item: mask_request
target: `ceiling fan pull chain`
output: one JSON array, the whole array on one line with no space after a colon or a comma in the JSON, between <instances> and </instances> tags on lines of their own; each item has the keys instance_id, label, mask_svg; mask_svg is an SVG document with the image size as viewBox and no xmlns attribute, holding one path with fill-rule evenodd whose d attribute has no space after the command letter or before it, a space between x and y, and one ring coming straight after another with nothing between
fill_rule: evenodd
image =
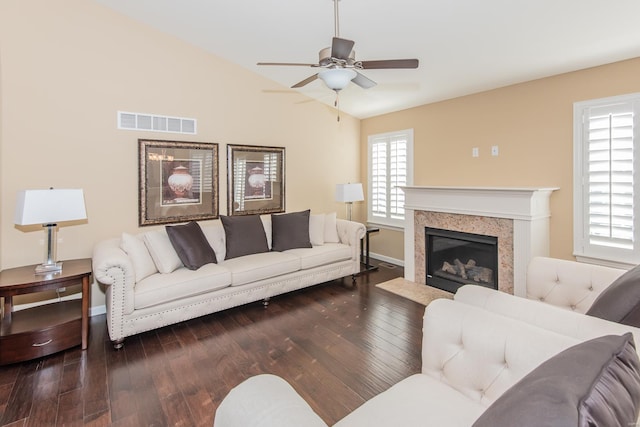
<instances>
[{"instance_id":1,"label":"ceiling fan pull chain","mask_svg":"<svg viewBox=\"0 0 640 427\"><path fill-rule=\"evenodd\" d=\"M336 106L337 112L337 122L340 122L340 110L339 97L339 93L338 91L334 91L336 92L336 99L334 103L335 108Z\"/></svg>"}]
</instances>

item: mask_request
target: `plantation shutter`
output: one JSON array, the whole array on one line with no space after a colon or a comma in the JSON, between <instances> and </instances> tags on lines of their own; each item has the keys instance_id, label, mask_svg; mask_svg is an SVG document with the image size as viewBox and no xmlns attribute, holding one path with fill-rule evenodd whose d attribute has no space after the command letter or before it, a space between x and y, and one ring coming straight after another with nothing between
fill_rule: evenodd
<instances>
[{"instance_id":1,"label":"plantation shutter","mask_svg":"<svg viewBox=\"0 0 640 427\"><path fill-rule=\"evenodd\" d=\"M386 217L388 192L387 179L387 160L388 156L387 151L387 144L386 140L377 140L372 143L371 152L371 211L373 216L378 217Z\"/></svg>"},{"instance_id":2,"label":"plantation shutter","mask_svg":"<svg viewBox=\"0 0 640 427\"><path fill-rule=\"evenodd\" d=\"M369 207L368 218L370 222L400 227L404 225L405 210L404 206L405 200L404 191L398 187L412 185L412 172L411 162L413 138L413 130L407 130L369 136Z\"/></svg>"},{"instance_id":3,"label":"plantation shutter","mask_svg":"<svg viewBox=\"0 0 640 427\"><path fill-rule=\"evenodd\" d=\"M389 166L390 172L389 177L390 183L389 212L390 216L395 219L404 219L404 191L396 187L407 185L407 139L405 135L392 137L389 146Z\"/></svg>"},{"instance_id":4,"label":"plantation shutter","mask_svg":"<svg viewBox=\"0 0 640 427\"><path fill-rule=\"evenodd\" d=\"M589 108L586 112L584 133L587 137L585 189L586 213L587 217L584 222L585 234L588 238L589 244L630 250L634 250L634 190L633 185L634 163L634 110L632 101L615 104Z\"/></svg>"}]
</instances>

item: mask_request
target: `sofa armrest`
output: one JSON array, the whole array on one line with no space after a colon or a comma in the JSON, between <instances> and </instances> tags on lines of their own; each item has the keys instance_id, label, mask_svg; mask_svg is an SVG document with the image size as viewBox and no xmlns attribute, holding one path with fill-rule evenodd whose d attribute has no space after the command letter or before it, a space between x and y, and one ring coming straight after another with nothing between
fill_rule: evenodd
<instances>
[{"instance_id":1,"label":"sofa armrest","mask_svg":"<svg viewBox=\"0 0 640 427\"><path fill-rule=\"evenodd\" d=\"M218 407L215 414L214 427L243 427L250 426L277 427L327 427L327 425L286 381L279 377L267 373L249 378L231 390Z\"/></svg>"},{"instance_id":2,"label":"sofa armrest","mask_svg":"<svg viewBox=\"0 0 640 427\"><path fill-rule=\"evenodd\" d=\"M424 317L422 353L422 372L449 385L477 403L488 406L508 389L541 363L563 350L579 342L579 340L559 334L467 304L447 299L436 299L427 306Z\"/></svg>"},{"instance_id":3,"label":"sofa armrest","mask_svg":"<svg viewBox=\"0 0 640 427\"><path fill-rule=\"evenodd\" d=\"M97 281L110 287L107 290L107 307L108 315L113 318L122 318L122 314L131 314L134 309L135 272L131 261L127 254L119 247L120 239L108 239L100 242L96 244L93 250L92 262L93 266L93 273Z\"/></svg>"},{"instance_id":4,"label":"sofa armrest","mask_svg":"<svg viewBox=\"0 0 640 427\"><path fill-rule=\"evenodd\" d=\"M360 242L366 233L366 228L364 224L353 221L350 221L342 219L337 219L336 222L338 235L341 243L349 245L352 249L352 259L359 262L360 252Z\"/></svg>"},{"instance_id":5,"label":"sofa armrest","mask_svg":"<svg viewBox=\"0 0 640 427\"><path fill-rule=\"evenodd\" d=\"M526 298L543 302L581 313L586 313L600 293L604 291L612 282L626 271L622 269L595 265L560 259L545 257L534 257L529 264L527 271Z\"/></svg>"}]
</instances>

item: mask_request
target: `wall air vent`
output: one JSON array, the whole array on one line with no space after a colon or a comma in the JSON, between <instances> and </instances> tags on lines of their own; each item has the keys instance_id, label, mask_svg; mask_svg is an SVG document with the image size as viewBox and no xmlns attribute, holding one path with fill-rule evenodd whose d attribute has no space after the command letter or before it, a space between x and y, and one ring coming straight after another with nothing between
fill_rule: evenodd
<instances>
[{"instance_id":1,"label":"wall air vent","mask_svg":"<svg viewBox=\"0 0 640 427\"><path fill-rule=\"evenodd\" d=\"M197 134L197 120L192 118L187 118L163 116L143 113L139 113L118 111L118 129L177 133L188 134Z\"/></svg>"}]
</instances>

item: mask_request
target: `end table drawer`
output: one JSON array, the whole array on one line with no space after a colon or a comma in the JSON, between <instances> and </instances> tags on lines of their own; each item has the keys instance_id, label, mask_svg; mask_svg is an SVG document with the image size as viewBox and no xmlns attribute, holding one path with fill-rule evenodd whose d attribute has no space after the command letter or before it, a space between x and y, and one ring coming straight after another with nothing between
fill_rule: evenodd
<instances>
[{"instance_id":1,"label":"end table drawer","mask_svg":"<svg viewBox=\"0 0 640 427\"><path fill-rule=\"evenodd\" d=\"M82 323L81 319L76 319L69 322L53 326L47 329L37 331L20 333L6 336L0 336L0 365L14 363L48 355L60 351L76 346L81 344L81 337Z\"/></svg>"}]
</instances>

